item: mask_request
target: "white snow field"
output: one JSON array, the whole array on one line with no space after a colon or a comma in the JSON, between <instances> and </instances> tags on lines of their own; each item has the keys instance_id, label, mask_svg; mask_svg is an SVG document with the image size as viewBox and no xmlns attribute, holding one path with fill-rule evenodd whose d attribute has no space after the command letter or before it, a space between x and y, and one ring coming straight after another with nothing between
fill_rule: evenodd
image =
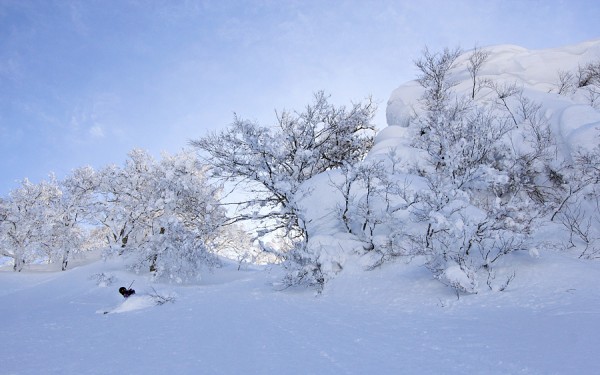
<instances>
[{"instance_id":1,"label":"white snow field","mask_svg":"<svg viewBox=\"0 0 600 375\"><path fill-rule=\"evenodd\" d=\"M600 344L600 293L598 287L600 264L550 253L535 259L525 254L518 255L517 277L506 291L456 297L452 291L433 279L425 268L392 263L378 270L343 273L329 284L319 297L307 289L277 291L269 284L279 278L275 269L237 270L236 266L222 268L207 276L201 285L183 286L149 284L140 276L121 271L123 267L117 262L99 262L64 272L0 272L0 310L2 346L1 374L436 374L595 374L598 368L597 350ZM174 296L176 300L160 305L148 304L147 292L153 293L152 286L161 294ZM138 295L126 302L117 292L119 286L127 286L133 280ZM119 279L109 286L100 286L90 277L101 272Z\"/></svg>"},{"instance_id":2,"label":"white snow field","mask_svg":"<svg viewBox=\"0 0 600 375\"><path fill-rule=\"evenodd\" d=\"M498 277L514 271L515 277L504 292L482 289L476 294L460 294L436 280L419 259L399 259L367 272L360 256L348 256L341 272L327 284L321 294L302 288L279 289L283 272L279 265L241 267L228 261L193 285L151 283L150 275L127 272L122 259L82 261L63 273L42 265L26 267L22 273L11 272L10 264L0 268L0 374L597 374L600 370L600 261L577 259L579 254L541 247L504 256L498 270ZM482 70L482 77L518 82L527 96L539 101L566 158L575 147L593 148L599 144L600 112L588 103L582 92L563 97L555 93L558 70L576 69L579 64L600 58L600 40L551 50L529 51L512 45L487 48L492 54ZM417 108L422 89L414 81L394 90L387 108L388 127L380 132L369 157L376 157L395 147L408 162L419 157L408 140L412 110ZM328 177L316 176L311 185L322 191L304 202L313 220L309 231L331 250L352 245L328 215L335 201L328 194ZM133 283L136 295L125 301L117 289ZM557 236L551 227L538 236ZM457 90L469 90L468 82L457 86Z\"/></svg>"}]
</instances>

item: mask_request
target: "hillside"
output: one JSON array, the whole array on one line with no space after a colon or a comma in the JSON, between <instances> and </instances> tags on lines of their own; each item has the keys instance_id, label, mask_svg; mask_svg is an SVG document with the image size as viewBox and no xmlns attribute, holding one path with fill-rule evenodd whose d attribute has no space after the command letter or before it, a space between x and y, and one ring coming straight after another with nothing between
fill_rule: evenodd
<instances>
[{"instance_id":1,"label":"hillside","mask_svg":"<svg viewBox=\"0 0 600 375\"><path fill-rule=\"evenodd\" d=\"M591 374L595 372L597 361L595 352L600 342L600 295L596 286L600 271L598 264L550 254L537 259L519 256L518 277L508 291L457 298L450 290L428 277L425 269L398 264L371 272L339 276L318 298L309 290L276 291L270 284L280 277L275 270L223 268L208 276L199 286L152 285L141 276L123 272L120 264L99 262L64 272L0 272L0 311L3 354L0 366L3 374L140 374L174 372L181 374L269 374L462 373ZM142 302L123 305L118 313L102 314L124 302L116 289L133 281L138 294L157 292L176 297L174 302L150 307ZM113 284L101 287L90 277L102 272L117 278Z\"/></svg>"},{"instance_id":2,"label":"hillside","mask_svg":"<svg viewBox=\"0 0 600 375\"><path fill-rule=\"evenodd\" d=\"M571 165L585 152L594 153L599 144L600 116L588 86L567 88L558 95L558 70L571 71L600 58L600 40L549 50L531 51L515 46L497 46L484 49L490 53L477 78L495 82L496 86L482 85L468 108L490 108L489 131L497 124L512 126L494 141L495 152L488 163L466 170L449 158L436 165L430 162L436 154L419 143L419 139L431 136L434 122L425 123L424 87L415 81L401 86L391 94L387 110L388 126L380 131L365 164L318 175L305 184L301 200L310 244L301 255L302 266L291 272L309 271L324 280L314 289L283 284L291 265L242 265L226 260L195 284L157 283L149 274L129 272L122 258L103 260L81 259L64 273L42 263L26 267L23 272L12 272L8 263L0 268L0 335L3 341L0 373L7 374L242 374L396 374L400 373L595 374L600 325L600 264L595 258L597 226L588 226L588 245L579 237L570 238L561 221L549 218L571 204L594 224L598 214L596 184L581 185L582 196L574 195L560 206L560 192L571 191L587 176ZM497 155L515 155L515 165L527 155L533 155L528 145L527 125L547 126L552 141L521 175L508 168ZM471 91L467 53L460 55L450 71L454 92L448 106ZM516 88L507 109L516 109L524 96L540 107L519 123L498 105L498 90ZM457 159L465 155L463 143L487 138L482 132L445 145ZM506 187L513 176L523 176L532 172L531 184L515 191ZM442 181L438 210L424 211L436 196L428 193L435 181ZM565 178L557 188L542 177L553 168ZM116 290L131 283L137 294L125 301ZM526 192L530 186L538 187L545 201L536 204ZM474 243L473 251L435 253L440 249L451 249ZM436 180L430 177L444 168L456 168ZM416 252L418 241L427 241L428 252ZM347 181L356 181L344 196ZM351 215L342 215L345 201ZM583 172L593 173L594 164Z\"/></svg>"}]
</instances>

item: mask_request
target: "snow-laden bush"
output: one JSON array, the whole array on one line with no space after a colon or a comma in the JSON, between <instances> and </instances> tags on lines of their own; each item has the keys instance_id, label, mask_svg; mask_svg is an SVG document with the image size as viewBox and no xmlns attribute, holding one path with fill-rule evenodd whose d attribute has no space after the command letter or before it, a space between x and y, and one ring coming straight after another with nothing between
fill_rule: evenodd
<instances>
[{"instance_id":1,"label":"snow-laden bush","mask_svg":"<svg viewBox=\"0 0 600 375\"><path fill-rule=\"evenodd\" d=\"M357 164L344 166L337 181L330 180L330 185L339 192L340 201L336 206L336 215L343 225L347 232L355 236L362 244L363 253L372 252L374 262L366 267L373 268L396 257L410 255L410 249L406 244L407 229L411 207L416 201L415 186L423 183L423 179L417 176L410 176L401 167L400 155L392 149L383 159L371 158Z\"/></svg>"},{"instance_id":2,"label":"snow-laden bush","mask_svg":"<svg viewBox=\"0 0 600 375\"><path fill-rule=\"evenodd\" d=\"M413 215L414 221L426 224L425 232L411 237L427 257L427 266L435 277L458 290L471 293L478 292L483 280L491 280L494 264L506 254L528 248L531 234L542 215L550 210L553 204L554 186L547 176L552 169L554 146L548 125L539 112L540 106L528 99L518 87L488 83L496 97L495 105L481 105L466 96L455 95L449 84L430 87L426 81L420 80L426 90L423 99L425 111L418 115L416 123L421 127L421 134L414 142L414 146L427 152L427 161L416 170L428 180L428 189L421 191ZM425 54L424 59L435 65L439 59L443 61L454 58L445 52L434 57ZM449 70L440 80L451 80ZM435 94L438 89L444 90L443 94Z\"/></svg>"},{"instance_id":3,"label":"snow-laden bush","mask_svg":"<svg viewBox=\"0 0 600 375\"><path fill-rule=\"evenodd\" d=\"M426 257L426 265L435 277L444 283L462 292L475 293L486 283L491 288L495 288L487 282L494 274L494 267L502 257L512 252L527 249L529 237L530 221L514 219L519 215L509 206L497 198L487 206L477 207L467 191L457 189L441 190L432 186L432 190L423 192L415 206L414 221L426 224L426 231L412 235L413 246L417 246L416 253L420 250Z\"/></svg>"},{"instance_id":4,"label":"snow-laden bush","mask_svg":"<svg viewBox=\"0 0 600 375\"><path fill-rule=\"evenodd\" d=\"M600 61L596 60L578 66L577 71L568 71L560 70L558 73L558 81L556 84L556 90L559 94L569 96L573 98L583 98L583 101L596 109L600 109Z\"/></svg>"},{"instance_id":5,"label":"snow-laden bush","mask_svg":"<svg viewBox=\"0 0 600 375\"><path fill-rule=\"evenodd\" d=\"M504 280L496 280L496 268L505 255L532 247L532 235L544 216L556 209L563 193L560 183L562 161L555 158L556 149L548 122L541 112L540 105L531 100L518 85L480 80L477 75L488 56L483 54L466 60L469 65L478 64L469 69L472 87L468 95L460 95L453 90L460 83L453 75L459 51L446 50L440 53L432 53L426 50L422 59L415 62L420 71L418 79L424 93L412 120L412 142L402 150L390 149L387 154L380 153L362 162L344 165L342 169L343 178L331 182L341 199L336 208L336 214L346 231L362 241L364 252L375 255L369 269L401 256L418 257L437 279L461 292L476 293L484 287L502 291L515 275L511 274ZM405 163L408 153L417 153L415 164ZM482 102L474 100L477 93L488 98Z\"/></svg>"},{"instance_id":6,"label":"snow-laden bush","mask_svg":"<svg viewBox=\"0 0 600 375\"><path fill-rule=\"evenodd\" d=\"M292 248L285 253L285 259L282 265L286 271L285 277L281 280L284 289L293 286L302 286L315 288L318 292L322 291L330 275L323 270L323 265L320 259L320 249L309 246L307 242L303 241L297 241Z\"/></svg>"},{"instance_id":7,"label":"snow-laden bush","mask_svg":"<svg viewBox=\"0 0 600 375\"><path fill-rule=\"evenodd\" d=\"M299 241L294 243L292 249L280 254L283 260L282 265L285 271L285 275L280 282L282 288L300 286L314 288L319 294L328 282L344 269L344 265L349 257L362 254L364 250L364 244L352 235L339 234L334 236L329 235L312 237L307 241Z\"/></svg>"},{"instance_id":8,"label":"snow-laden bush","mask_svg":"<svg viewBox=\"0 0 600 375\"><path fill-rule=\"evenodd\" d=\"M600 145L590 150L580 149L576 154L573 164L566 168L565 177L562 182L563 190L562 198L551 219L561 224L567 233L568 240L563 245L566 249L578 252L580 258L589 259L600 259Z\"/></svg>"},{"instance_id":9,"label":"snow-laden bush","mask_svg":"<svg viewBox=\"0 0 600 375\"><path fill-rule=\"evenodd\" d=\"M572 160L566 163L557 182L563 188L558 198L558 204L550 220L560 223L567 233L568 239L563 245L566 249L575 251L581 258L592 259L600 259L600 204L598 197L600 190L600 145L592 148L579 147L574 153ZM596 60L579 65L576 71L558 71L557 93L568 97L575 102L588 104L596 110L600 109L600 61ZM596 145L600 141L600 136L596 136Z\"/></svg>"},{"instance_id":10,"label":"snow-laden bush","mask_svg":"<svg viewBox=\"0 0 600 375\"><path fill-rule=\"evenodd\" d=\"M532 223L521 216L524 211L536 211L526 207L516 207L498 198L488 201L473 198L472 192L458 188L440 174L430 173L423 177L412 175L397 169L397 155L392 154L377 160L371 159L357 165L355 169L347 168L337 183L330 182L340 193L341 203L337 205L336 215L349 233L362 242L362 247L355 247L355 253L370 254L366 269L373 269L393 259L404 257L424 259L425 265L438 280L462 292L475 293L483 286L495 289L506 288L495 283L495 264L505 255L511 252L528 248L528 232ZM318 269L323 280L329 280L335 273L325 273L322 267ZM318 258L319 252L308 258ZM481 191L477 191L478 197L483 195ZM478 188L484 185L477 183Z\"/></svg>"}]
</instances>

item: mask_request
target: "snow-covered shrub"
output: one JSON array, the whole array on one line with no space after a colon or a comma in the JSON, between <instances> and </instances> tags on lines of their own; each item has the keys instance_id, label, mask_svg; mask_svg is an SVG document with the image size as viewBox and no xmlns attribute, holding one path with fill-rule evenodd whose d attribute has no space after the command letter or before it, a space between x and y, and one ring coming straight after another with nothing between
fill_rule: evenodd
<instances>
[{"instance_id":1,"label":"snow-covered shrub","mask_svg":"<svg viewBox=\"0 0 600 375\"><path fill-rule=\"evenodd\" d=\"M551 219L560 222L568 234L568 239L564 247L568 249L574 249L579 252L579 257L587 259L600 259L600 145L590 150L586 151L582 149L577 152L573 163L569 169L563 182L564 188L564 193L561 200Z\"/></svg>"},{"instance_id":2,"label":"snow-covered shrub","mask_svg":"<svg viewBox=\"0 0 600 375\"><path fill-rule=\"evenodd\" d=\"M307 241L299 242L294 243L292 249L282 254L284 260L282 264L286 273L281 283L284 288L295 286L302 286L316 289L319 294L322 291L326 284L342 271L345 260L352 253L357 254L363 250L362 243L351 236L349 237L343 235L339 236L318 236Z\"/></svg>"},{"instance_id":3,"label":"snow-covered shrub","mask_svg":"<svg viewBox=\"0 0 600 375\"><path fill-rule=\"evenodd\" d=\"M331 181L331 185L335 187L340 193L343 199L342 203L338 205L337 210L340 218L348 232L356 235L372 247L373 235L375 229L380 222L381 217L377 211L376 203L377 199L382 193L382 180L385 176L382 163L370 161L363 161L354 165L346 164L341 169L343 178L337 183ZM360 193L360 199L356 198Z\"/></svg>"},{"instance_id":4,"label":"snow-covered shrub","mask_svg":"<svg viewBox=\"0 0 600 375\"><path fill-rule=\"evenodd\" d=\"M156 305L162 305L168 303L174 303L176 299L176 295L174 293L170 292L166 293L162 292L161 293L157 292L154 288L152 288L152 292L148 293L149 297L152 298Z\"/></svg>"},{"instance_id":5,"label":"snow-covered shrub","mask_svg":"<svg viewBox=\"0 0 600 375\"><path fill-rule=\"evenodd\" d=\"M552 169L554 145L547 122L540 113L540 106L528 98L514 85L486 83L496 95L496 105L482 105L465 96L454 94L451 83L428 87L428 81L419 80L426 90L423 99L425 111L417 116L417 123L421 125L421 133L413 145L428 152L427 163L416 170L428 180L428 189L419 192L418 203L412 213L415 221L427 225L423 234L411 237L427 258L427 266L437 278L458 290L473 293L479 291L482 279L489 280L495 263L506 254L527 248L531 233L541 215L548 211L553 203L554 186L548 177ZM453 58L447 51L435 59L428 55L423 56L430 66ZM435 93L441 86L443 94ZM443 79L453 81L447 75Z\"/></svg>"},{"instance_id":6,"label":"snow-covered shrub","mask_svg":"<svg viewBox=\"0 0 600 375\"><path fill-rule=\"evenodd\" d=\"M568 234L568 240L564 247L567 249L577 249L579 252L579 257L586 259L600 259L600 225L600 215L597 209L599 203L597 195L600 191L595 191L587 196L579 196L567 205L564 206L557 216L558 220L566 230Z\"/></svg>"},{"instance_id":7,"label":"snow-covered shrub","mask_svg":"<svg viewBox=\"0 0 600 375\"><path fill-rule=\"evenodd\" d=\"M415 61L420 72L417 80L425 90L421 100L421 111L415 113L412 122L418 129L413 138L412 147L426 156L411 167L396 171L397 160L384 164L372 164L367 175L359 176L358 167L348 168L347 180L337 188L346 197L346 205L339 210L342 220L349 231L371 245L370 251L381 254L380 263L399 255L425 255L426 265L437 279L462 292L474 293L487 284L490 288L505 289L491 284L495 276L494 267L504 255L528 248L531 234L539 218L555 204L554 184L548 176L555 171L551 156L554 146L548 124L540 113L540 107L526 96L516 85L485 82L487 98L495 95L496 99L482 104L474 100L475 94L485 87L477 75L487 58L487 54L472 55L468 62L471 84L470 95L461 96L452 89L460 83L452 77L460 51L447 49L440 53L425 51L422 59ZM352 191L351 184L361 188Z\"/></svg>"},{"instance_id":8,"label":"snow-covered shrub","mask_svg":"<svg viewBox=\"0 0 600 375\"><path fill-rule=\"evenodd\" d=\"M577 87L600 86L600 61L596 61L594 62L590 62L579 66L576 75L577 83Z\"/></svg>"},{"instance_id":9,"label":"snow-covered shrub","mask_svg":"<svg viewBox=\"0 0 600 375\"><path fill-rule=\"evenodd\" d=\"M431 189L422 193L413 213L415 222L426 223L426 228L423 234L411 236L415 245L426 257L426 265L436 278L448 285L462 292L476 293L483 284L482 280L489 280L494 271L495 264L504 256L515 251L527 249L530 222L526 220L518 220L518 216L513 207L497 199L485 205L480 202L477 207L468 192L460 189L449 189L449 186L436 186L437 181L430 181ZM494 287L488 283L489 288Z\"/></svg>"},{"instance_id":10,"label":"snow-covered shrub","mask_svg":"<svg viewBox=\"0 0 600 375\"><path fill-rule=\"evenodd\" d=\"M585 102L596 109L600 109L600 61L596 60L578 66L577 71L564 71L562 70L558 72L558 81L555 86L556 86L558 94L564 95L572 97L583 96Z\"/></svg>"},{"instance_id":11,"label":"snow-covered shrub","mask_svg":"<svg viewBox=\"0 0 600 375\"><path fill-rule=\"evenodd\" d=\"M341 170L340 178L336 181L330 180L330 184L338 191L342 199L336 207L336 215L343 224L348 233L353 234L362 244L363 252L371 252L374 262L366 267L374 268L396 257L410 255L410 248L406 244L406 227L410 224L409 215L409 209L415 201L415 193L412 186L413 180L421 179L417 177L409 177L400 167L399 155L392 150L381 159L371 158L357 164L344 166Z\"/></svg>"},{"instance_id":12,"label":"snow-covered shrub","mask_svg":"<svg viewBox=\"0 0 600 375\"><path fill-rule=\"evenodd\" d=\"M292 248L285 253L284 258L283 266L286 271L285 277L281 280L284 289L294 286L314 287L318 292L322 291L327 281L327 274L323 271L323 266L319 259L320 255L319 249L311 248L306 241L297 241Z\"/></svg>"}]
</instances>

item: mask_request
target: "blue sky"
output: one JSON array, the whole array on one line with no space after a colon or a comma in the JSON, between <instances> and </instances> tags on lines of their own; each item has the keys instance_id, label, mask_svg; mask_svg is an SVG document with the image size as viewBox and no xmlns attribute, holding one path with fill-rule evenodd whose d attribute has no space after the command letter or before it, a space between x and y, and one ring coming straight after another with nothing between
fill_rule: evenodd
<instances>
[{"instance_id":1,"label":"blue sky","mask_svg":"<svg viewBox=\"0 0 600 375\"><path fill-rule=\"evenodd\" d=\"M0 196L4 196L26 176L36 182L53 172L60 178L78 166L91 165L97 168L110 163L122 163L131 148L143 148L158 156L161 151L176 152L186 146L189 140L230 125L234 114L268 125L273 123L275 109L302 109L319 89L330 93L335 104L348 104L371 95L380 106L376 121L379 128L385 127L385 104L392 90L415 75L412 62L426 45L433 49L460 46L467 49L476 45L515 44L532 49L558 47L600 37L600 3L596 1L484 1L376 1L174 1L126 1L52 1L0 0Z\"/></svg>"}]
</instances>

